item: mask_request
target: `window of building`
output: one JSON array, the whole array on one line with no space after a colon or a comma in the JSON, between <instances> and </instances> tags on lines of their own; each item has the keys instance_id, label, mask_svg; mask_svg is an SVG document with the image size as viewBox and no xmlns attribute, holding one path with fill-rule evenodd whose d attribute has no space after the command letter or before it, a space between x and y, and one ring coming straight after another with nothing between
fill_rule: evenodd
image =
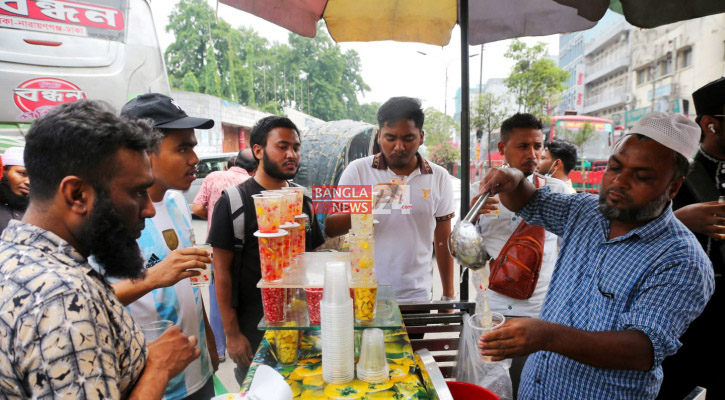
<instances>
[{"instance_id":1,"label":"window of building","mask_svg":"<svg viewBox=\"0 0 725 400\"><path fill-rule=\"evenodd\" d=\"M690 66L692 63L692 48L688 48L680 51L678 56L679 64L679 68L684 68Z\"/></svg>"},{"instance_id":2,"label":"window of building","mask_svg":"<svg viewBox=\"0 0 725 400\"><path fill-rule=\"evenodd\" d=\"M660 61L661 75L663 76L672 73L672 61L670 57L666 57L668 58L665 58Z\"/></svg>"},{"instance_id":3,"label":"window of building","mask_svg":"<svg viewBox=\"0 0 725 400\"><path fill-rule=\"evenodd\" d=\"M636 71L637 81L637 85L640 85L645 83L647 73L647 69L645 68L643 68Z\"/></svg>"}]
</instances>

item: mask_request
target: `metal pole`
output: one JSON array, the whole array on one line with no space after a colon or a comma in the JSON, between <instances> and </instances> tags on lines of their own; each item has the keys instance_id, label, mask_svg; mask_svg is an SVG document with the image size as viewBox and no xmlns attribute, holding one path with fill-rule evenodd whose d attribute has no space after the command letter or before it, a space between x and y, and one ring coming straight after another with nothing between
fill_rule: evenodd
<instances>
[{"instance_id":1,"label":"metal pole","mask_svg":"<svg viewBox=\"0 0 725 400\"><path fill-rule=\"evenodd\" d=\"M467 213L469 209L470 163L470 150L468 145L470 136L470 97L469 68L468 61L469 57L468 44L468 0L459 0L459 16L458 20L460 28L461 38L461 144L461 195L460 218L463 218ZM468 278L467 273L462 275L460 286L461 300L466 300L469 298L468 293Z\"/></svg>"}]
</instances>

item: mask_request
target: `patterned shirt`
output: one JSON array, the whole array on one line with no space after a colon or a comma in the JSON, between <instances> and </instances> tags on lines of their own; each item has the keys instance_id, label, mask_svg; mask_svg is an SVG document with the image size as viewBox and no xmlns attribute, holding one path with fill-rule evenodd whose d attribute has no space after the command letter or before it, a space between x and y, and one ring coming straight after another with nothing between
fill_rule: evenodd
<instances>
[{"instance_id":1,"label":"patterned shirt","mask_svg":"<svg viewBox=\"0 0 725 400\"><path fill-rule=\"evenodd\" d=\"M147 348L143 335L110 287L88 264L85 258L66 242L51 232L20 221L11 221L0 238L0 399L55 398L119 399L128 395L142 373L147 358Z\"/></svg>"},{"instance_id":2,"label":"patterned shirt","mask_svg":"<svg viewBox=\"0 0 725 400\"><path fill-rule=\"evenodd\" d=\"M205 177L193 203L207 207L207 232L211 225L211 221L213 214L214 207L221 195L223 190L231 186L235 186L242 183L251 177L242 167L234 166L225 171L216 171L211 173Z\"/></svg>"},{"instance_id":3,"label":"patterned shirt","mask_svg":"<svg viewBox=\"0 0 725 400\"><path fill-rule=\"evenodd\" d=\"M681 345L678 339L695 317L701 313L714 290L714 279L710 262L690 231L676 219L669 205L660 217L619 237L609 240L610 222L598 209L598 197L590 194L568 195L553 193L546 187L538 190L527 206L517 214L530 222L544 227L562 238L562 245L548 293L541 312L541 319L587 331L639 330L648 336L654 349L654 363L649 371L601 369L577 362L560 354L542 351L530 355L523 372L518 399L650 399L657 395L662 379L661 363L665 357L674 354Z\"/></svg>"}]
</instances>

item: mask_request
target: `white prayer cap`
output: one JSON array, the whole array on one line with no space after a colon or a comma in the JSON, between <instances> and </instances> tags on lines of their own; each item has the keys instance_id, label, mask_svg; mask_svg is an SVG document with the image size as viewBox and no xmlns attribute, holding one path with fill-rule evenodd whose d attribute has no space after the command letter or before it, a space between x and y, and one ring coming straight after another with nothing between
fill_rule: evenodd
<instances>
[{"instance_id":1,"label":"white prayer cap","mask_svg":"<svg viewBox=\"0 0 725 400\"><path fill-rule=\"evenodd\" d=\"M2 156L2 163L6 166L25 166L23 152L24 154L24 147L9 147Z\"/></svg>"},{"instance_id":2,"label":"white prayer cap","mask_svg":"<svg viewBox=\"0 0 725 400\"><path fill-rule=\"evenodd\" d=\"M648 137L684 156L688 161L692 161L694 155L698 149L701 131L698 125L681 114L655 112L651 112L643 116L630 130L629 134L640 134Z\"/></svg>"}]
</instances>

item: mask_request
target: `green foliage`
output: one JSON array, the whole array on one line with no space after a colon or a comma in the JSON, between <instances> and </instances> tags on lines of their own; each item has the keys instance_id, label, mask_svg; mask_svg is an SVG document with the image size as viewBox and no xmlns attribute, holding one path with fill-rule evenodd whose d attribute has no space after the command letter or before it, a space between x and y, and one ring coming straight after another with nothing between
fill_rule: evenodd
<instances>
[{"instance_id":1,"label":"green foliage","mask_svg":"<svg viewBox=\"0 0 725 400\"><path fill-rule=\"evenodd\" d=\"M251 28L244 27L234 28L222 19L216 19L213 10L205 0L180 0L172 11L166 30L173 33L177 40L166 49L165 58L170 82L175 89L183 84L183 77L189 72L200 79L199 91L220 96L253 107L259 104L264 109L271 108L270 103L296 108L306 113L325 120L354 119L374 123L378 105L359 103L358 96L371 89L362 79L359 55L353 51L342 52L320 23L316 38L307 38L291 33L288 40L289 44L270 43Z\"/></svg>"},{"instance_id":2,"label":"green foliage","mask_svg":"<svg viewBox=\"0 0 725 400\"><path fill-rule=\"evenodd\" d=\"M493 131L498 129L509 113L504 104L504 99L491 93L484 93L478 97L475 105L471 110L471 132L475 134L479 130L486 134L479 140L483 142L487 153L486 159L490 159L490 153L493 146L490 138ZM472 134L471 139L474 137Z\"/></svg>"},{"instance_id":3,"label":"green foliage","mask_svg":"<svg viewBox=\"0 0 725 400\"><path fill-rule=\"evenodd\" d=\"M460 149L456 148L448 141L447 141L434 146L428 146L429 153L428 158L433 162L439 165L446 167L451 164L455 162L459 162L461 159Z\"/></svg>"},{"instance_id":4,"label":"green foliage","mask_svg":"<svg viewBox=\"0 0 725 400\"><path fill-rule=\"evenodd\" d=\"M191 71L188 71L184 76L182 82L182 90L190 92L199 92L199 83L197 79Z\"/></svg>"},{"instance_id":5,"label":"green foliage","mask_svg":"<svg viewBox=\"0 0 725 400\"><path fill-rule=\"evenodd\" d=\"M272 100L270 100L261 107L260 110L269 113L277 115L284 115L282 106L279 102Z\"/></svg>"},{"instance_id":6,"label":"green foliage","mask_svg":"<svg viewBox=\"0 0 725 400\"><path fill-rule=\"evenodd\" d=\"M582 129L572 130L566 129L563 133L563 138L577 147L579 155L583 155L587 144L598 136L598 132L595 130L594 125L587 121L583 125ZM582 157L582 163L581 167L583 171L585 168L584 162L586 161Z\"/></svg>"},{"instance_id":7,"label":"green foliage","mask_svg":"<svg viewBox=\"0 0 725 400\"><path fill-rule=\"evenodd\" d=\"M515 94L517 103L521 112L528 112L540 117L544 114L544 110L548 102L553 101L559 93L565 89L564 81L569 77L568 72L558 67L555 62L545 57L547 51L545 43L540 42L530 48L523 41L513 40L504 56L515 61L515 65L505 83L510 90Z\"/></svg>"},{"instance_id":8,"label":"green foliage","mask_svg":"<svg viewBox=\"0 0 725 400\"><path fill-rule=\"evenodd\" d=\"M425 120L424 127L425 135L424 139L430 153L433 149L431 148L443 143L444 143L452 139L452 134L455 134L459 129L457 124L452 117L437 110L429 107L425 111Z\"/></svg>"}]
</instances>

